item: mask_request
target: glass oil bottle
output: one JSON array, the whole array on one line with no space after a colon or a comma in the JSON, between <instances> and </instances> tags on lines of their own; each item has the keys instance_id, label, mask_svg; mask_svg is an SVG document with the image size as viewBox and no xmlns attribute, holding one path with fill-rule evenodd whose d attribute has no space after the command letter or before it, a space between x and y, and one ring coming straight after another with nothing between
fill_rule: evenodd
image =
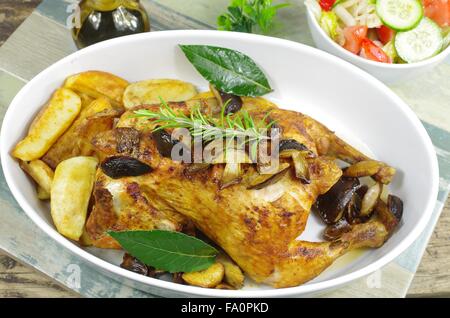
<instances>
[{"instance_id":1,"label":"glass oil bottle","mask_svg":"<svg viewBox=\"0 0 450 318\"><path fill-rule=\"evenodd\" d=\"M80 2L80 25L76 26L72 29L72 34L75 42L78 48L83 48L98 42L121 36L151 31L147 14L138 0L84 0Z\"/></svg>"}]
</instances>

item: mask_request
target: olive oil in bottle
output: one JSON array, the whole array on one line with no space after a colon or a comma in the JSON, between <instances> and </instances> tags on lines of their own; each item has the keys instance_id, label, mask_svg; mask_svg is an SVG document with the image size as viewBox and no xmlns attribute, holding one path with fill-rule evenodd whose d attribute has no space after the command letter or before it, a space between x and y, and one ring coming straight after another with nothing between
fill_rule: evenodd
<instances>
[{"instance_id":1,"label":"olive oil in bottle","mask_svg":"<svg viewBox=\"0 0 450 318\"><path fill-rule=\"evenodd\" d=\"M78 48L83 48L98 42L121 36L150 31L150 27L148 17L145 11L138 0L83 0L80 4L80 15L81 26L73 28L72 33L75 42Z\"/></svg>"}]
</instances>

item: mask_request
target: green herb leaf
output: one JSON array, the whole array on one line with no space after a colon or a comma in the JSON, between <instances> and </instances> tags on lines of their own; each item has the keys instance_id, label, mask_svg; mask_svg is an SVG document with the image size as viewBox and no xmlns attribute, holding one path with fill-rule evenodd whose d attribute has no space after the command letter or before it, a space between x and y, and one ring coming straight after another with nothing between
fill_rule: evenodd
<instances>
[{"instance_id":1,"label":"green herb leaf","mask_svg":"<svg viewBox=\"0 0 450 318\"><path fill-rule=\"evenodd\" d=\"M266 130L270 129L275 122L273 121L267 124L266 121L270 113L269 111L262 120L255 122L251 116L246 110L242 110L237 113L225 115L226 103L222 107L220 118L214 118L202 113L199 107L192 108L189 116L179 111L177 112L171 109L169 105L161 98L161 104L158 111L154 111L146 109L141 109L134 111L133 117L137 117L146 118L153 121L154 124L158 124L154 131L169 128L187 128L193 137L201 137L203 142L207 142L219 138L224 139L228 138L232 141L239 137L244 146L253 142L257 145L261 141L270 139Z\"/></svg>"},{"instance_id":2,"label":"green herb leaf","mask_svg":"<svg viewBox=\"0 0 450 318\"><path fill-rule=\"evenodd\" d=\"M119 232L109 231L108 234L118 241L124 250L142 262L157 269L164 270L172 273L179 272L189 272L198 271L206 269L212 265L218 252L215 248L196 238L179 232L166 231L160 230L153 230L149 231L127 231Z\"/></svg>"},{"instance_id":3,"label":"green herb leaf","mask_svg":"<svg viewBox=\"0 0 450 318\"><path fill-rule=\"evenodd\" d=\"M219 30L243 32L251 33L255 31L255 27L259 28L260 31L266 35L274 23L274 19L278 10L287 6L290 4L284 3L276 5L272 5L272 0L232 0L231 5L227 8L227 12L219 16L217 20L218 28Z\"/></svg>"},{"instance_id":4,"label":"green herb leaf","mask_svg":"<svg viewBox=\"0 0 450 318\"><path fill-rule=\"evenodd\" d=\"M240 96L260 96L272 91L267 79L261 70L250 57L240 52L225 48L201 45L179 45L188 59L202 76L221 91Z\"/></svg>"}]
</instances>

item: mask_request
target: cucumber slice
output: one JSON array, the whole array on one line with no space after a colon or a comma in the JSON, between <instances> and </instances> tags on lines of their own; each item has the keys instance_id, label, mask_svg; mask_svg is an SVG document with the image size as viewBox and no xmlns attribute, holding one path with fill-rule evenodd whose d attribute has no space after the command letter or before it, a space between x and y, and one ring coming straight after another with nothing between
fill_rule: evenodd
<instances>
[{"instance_id":1,"label":"cucumber slice","mask_svg":"<svg viewBox=\"0 0 450 318\"><path fill-rule=\"evenodd\" d=\"M423 8L420 0L377 0L376 5L376 11L382 22L391 28L397 31L404 31L412 29L420 22L423 16Z\"/></svg>"},{"instance_id":2,"label":"cucumber slice","mask_svg":"<svg viewBox=\"0 0 450 318\"><path fill-rule=\"evenodd\" d=\"M443 38L441 30L437 24L430 19L425 17L421 21L417 27L409 31L403 32L398 32L395 37L395 48L399 56L408 63L418 62L429 58L439 53L442 48L443 42Z\"/></svg>"}]
</instances>

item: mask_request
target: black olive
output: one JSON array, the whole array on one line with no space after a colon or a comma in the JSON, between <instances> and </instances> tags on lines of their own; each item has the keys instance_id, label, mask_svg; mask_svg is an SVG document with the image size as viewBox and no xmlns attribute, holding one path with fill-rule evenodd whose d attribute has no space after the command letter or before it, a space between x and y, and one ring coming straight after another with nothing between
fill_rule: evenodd
<instances>
[{"instance_id":1,"label":"black olive","mask_svg":"<svg viewBox=\"0 0 450 318\"><path fill-rule=\"evenodd\" d=\"M401 220L403 213L403 201L398 197L394 195L388 195L387 204L389 210L396 218L399 222Z\"/></svg>"},{"instance_id":2,"label":"black olive","mask_svg":"<svg viewBox=\"0 0 450 318\"><path fill-rule=\"evenodd\" d=\"M110 177L115 179L123 177L134 176L139 176L151 172L152 170L150 166L134 158L126 156L112 156L103 161L101 165L101 168L104 173Z\"/></svg>"},{"instance_id":3,"label":"black olive","mask_svg":"<svg viewBox=\"0 0 450 318\"><path fill-rule=\"evenodd\" d=\"M343 214L345 209L352 198L354 193L359 185L359 180L356 178L341 177L331 189L326 193L318 197L318 198L315 204L320 216L326 224L332 224L336 222L341 218Z\"/></svg>"},{"instance_id":4,"label":"black olive","mask_svg":"<svg viewBox=\"0 0 450 318\"><path fill-rule=\"evenodd\" d=\"M172 140L171 135L167 132L164 130L157 130L152 132L153 139L155 140L157 148L160 154L164 157L171 158L171 154L173 146L179 141L175 140Z\"/></svg>"},{"instance_id":5,"label":"black olive","mask_svg":"<svg viewBox=\"0 0 450 318\"><path fill-rule=\"evenodd\" d=\"M305 144L300 143L293 139L284 139L280 141L279 146L279 150L280 152L286 150L294 150L305 151L309 149L304 145Z\"/></svg>"},{"instance_id":6,"label":"black olive","mask_svg":"<svg viewBox=\"0 0 450 318\"><path fill-rule=\"evenodd\" d=\"M219 90L219 94L221 98L223 105L227 105L225 107L224 114L226 115L235 113L239 111L242 107L243 102L242 101L241 97L231 94L220 91Z\"/></svg>"},{"instance_id":7,"label":"black olive","mask_svg":"<svg viewBox=\"0 0 450 318\"><path fill-rule=\"evenodd\" d=\"M143 263L126 252L123 257L123 261L119 266L130 271L143 275L148 275L148 267Z\"/></svg>"},{"instance_id":8,"label":"black olive","mask_svg":"<svg viewBox=\"0 0 450 318\"><path fill-rule=\"evenodd\" d=\"M347 221L345 218L342 218L335 223L326 227L323 234L324 239L328 241L333 241L338 239L345 233L350 231L351 230L351 226Z\"/></svg>"},{"instance_id":9,"label":"black olive","mask_svg":"<svg viewBox=\"0 0 450 318\"><path fill-rule=\"evenodd\" d=\"M177 140L172 140L171 136L167 131L160 129L162 130L157 130L152 132L152 136L153 138L156 143L157 148L159 152L163 157L170 158L172 157L172 148L180 142ZM185 152L189 152L189 151L188 147L184 146L183 146L180 151L179 156L182 157Z\"/></svg>"}]
</instances>

